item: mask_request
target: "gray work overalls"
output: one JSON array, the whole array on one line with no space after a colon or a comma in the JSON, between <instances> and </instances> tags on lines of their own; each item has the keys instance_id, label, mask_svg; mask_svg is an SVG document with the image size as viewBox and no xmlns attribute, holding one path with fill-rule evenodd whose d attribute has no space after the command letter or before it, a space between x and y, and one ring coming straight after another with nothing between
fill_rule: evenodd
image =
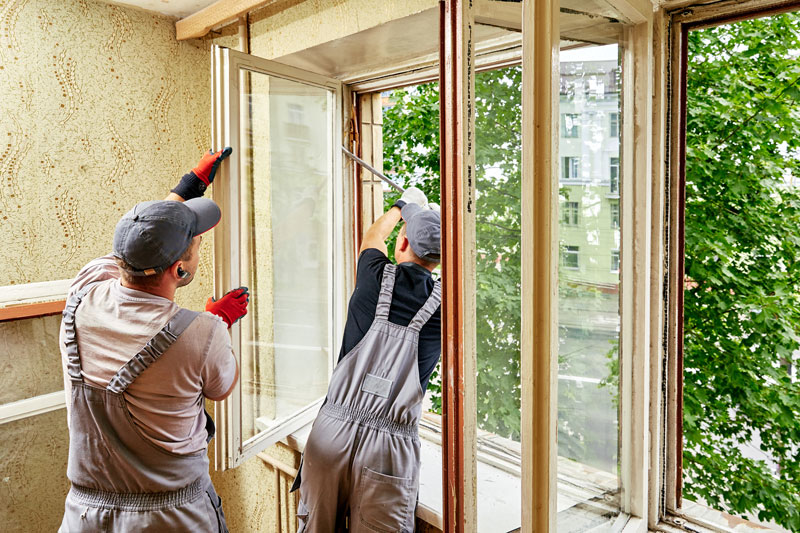
<instances>
[{"instance_id":1,"label":"gray work overalls","mask_svg":"<svg viewBox=\"0 0 800 533\"><path fill-rule=\"evenodd\" d=\"M147 343L145 347L118 371L104 390L83 382L75 325L75 312L85 294L90 290L90 285L70 298L64 310L62 324L68 361L67 367L71 385L70 443L67 475L72 484L65 503L65 513L59 532L228 532L220 502L208 475L208 458L205 451L189 455L174 454L145 439L134 425L123 394L131 383L166 351L199 313L182 309ZM213 423L206 413L209 438L213 437Z\"/></svg>"},{"instance_id":2,"label":"gray work overalls","mask_svg":"<svg viewBox=\"0 0 800 533\"><path fill-rule=\"evenodd\" d=\"M381 290L374 320L365 336L345 357L333 371L326 400L314 423L306 446L299 476L300 502L298 506L299 532L328 533L343 529L344 515L350 513L350 532L410 532L414 530L415 511L419 481L420 449L418 426L424 393L421 388L418 364L418 333L441 303L441 282L437 281L430 296L406 328L388 321L395 278L395 265L387 264L384 268Z\"/></svg>"}]
</instances>

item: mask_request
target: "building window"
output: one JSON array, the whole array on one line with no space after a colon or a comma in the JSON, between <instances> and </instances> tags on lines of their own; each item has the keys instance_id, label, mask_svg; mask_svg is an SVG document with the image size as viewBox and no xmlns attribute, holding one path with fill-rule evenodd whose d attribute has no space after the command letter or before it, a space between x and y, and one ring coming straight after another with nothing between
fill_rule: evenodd
<instances>
[{"instance_id":1,"label":"building window","mask_svg":"<svg viewBox=\"0 0 800 533\"><path fill-rule=\"evenodd\" d=\"M610 186L610 192L613 194L619 194L619 157L611 157L609 166Z\"/></svg>"},{"instance_id":2,"label":"building window","mask_svg":"<svg viewBox=\"0 0 800 533\"><path fill-rule=\"evenodd\" d=\"M562 203L562 208L561 223L565 225L574 226L578 226L578 220L579 206L578 202L571 202L570 201Z\"/></svg>"},{"instance_id":3,"label":"building window","mask_svg":"<svg viewBox=\"0 0 800 533\"><path fill-rule=\"evenodd\" d=\"M579 268L579 246L565 246L562 252L561 258L562 266L566 268L575 269Z\"/></svg>"},{"instance_id":4,"label":"building window","mask_svg":"<svg viewBox=\"0 0 800 533\"><path fill-rule=\"evenodd\" d=\"M620 253L618 249L611 251L611 260L610 271L613 273L618 273L620 265Z\"/></svg>"},{"instance_id":5,"label":"building window","mask_svg":"<svg viewBox=\"0 0 800 533\"><path fill-rule=\"evenodd\" d=\"M579 138L579 126L580 114L574 113L561 113L561 136L564 138Z\"/></svg>"},{"instance_id":6,"label":"building window","mask_svg":"<svg viewBox=\"0 0 800 533\"><path fill-rule=\"evenodd\" d=\"M287 105L288 122L294 124L304 124L304 109L302 105L293 103Z\"/></svg>"},{"instance_id":7,"label":"building window","mask_svg":"<svg viewBox=\"0 0 800 533\"><path fill-rule=\"evenodd\" d=\"M574 157L570 156L568 157L562 157L562 179L567 180L574 180L579 178L580 162L580 157Z\"/></svg>"},{"instance_id":8,"label":"building window","mask_svg":"<svg viewBox=\"0 0 800 533\"><path fill-rule=\"evenodd\" d=\"M609 126L610 134L609 132L610 137L615 138L619 137L619 113L615 112L609 114Z\"/></svg>"},{"instance_id":9,"label":"building window","mask_svg":"<svg viewBox=\"0 0 800 533\"><path fill-rule=\"evenodd\" d=\"M611 229L620 229L620 220L619 201L610 201L610 211Z\"/></svg>"}]
</instances>

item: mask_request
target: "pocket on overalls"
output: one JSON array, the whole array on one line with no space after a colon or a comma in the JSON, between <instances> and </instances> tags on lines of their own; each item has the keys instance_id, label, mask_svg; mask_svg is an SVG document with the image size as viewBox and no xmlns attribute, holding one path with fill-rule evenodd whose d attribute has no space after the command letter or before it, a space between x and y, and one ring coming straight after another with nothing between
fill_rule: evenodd
<instances>
[{"instance_id":1,"label":"pocket on overalls","mask_svg":"<svg viewBox=\"0 0 800 533\"><path fill-rule=\"evenodd\" d=\"M359 522L368 530L383 533L412 532L414 520L411 502L412 497L416 491L412 478L404 478L386 475L363 466L359 490L360 507L359 511Z\"/></svg>"},{"instance_id":2,"label":"pocket on overalls","mask_svg":"<svg viewBox=\"0 0 800 533\"><path fill-rule=\"evenodd\" d=\"M228 533L226 522L222 508L222 501L214 489L206 490L206 495L213 510L213 513L210 518L215 522L219 533Z\"/></svg>"},{"instance_id":3,"label":"pocket on overalls","mask_svg":"<svg viewBox=\"0 0 800 533\"><path fill-rule=\"evenodd\" d=\"M301 499L298 503L297 511L297 515L299 526L297 533L302 533L307 531L309 512L304 502Z\"/></svg>"}]
</instances>

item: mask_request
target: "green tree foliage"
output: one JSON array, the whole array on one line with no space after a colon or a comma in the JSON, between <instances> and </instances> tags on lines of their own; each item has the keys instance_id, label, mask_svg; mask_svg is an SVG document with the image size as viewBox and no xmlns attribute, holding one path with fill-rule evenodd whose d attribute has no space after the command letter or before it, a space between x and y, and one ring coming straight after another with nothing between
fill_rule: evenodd
<instances>
[{"instance_id":1,"label":"green tree foliage","mask_svg":"<svg viewBox=\"0 0 800 533\"><path fill-rule=\"evenodd\" d=\"M692 31L689 35L686 170L686 204L684 336L684 497L702 500L735 513L756 513L761 520L772 520L794 531L800 531L800 389L786 370L800 344L800 204L796 181L800 175L800 18L796 13L751 20L714 28ZM760 441L760 447L778 466L775 474L766 461L747 457L740 447Z\"/></svg>"},{"instance_id":2,"label":"green tree foliage","mask_svg":"<svg viewBox=\"0 0 800 533\"><path fill-rule=\"evenodd\" d=\"M520 325L520 212L521 68L511 68L477 74L476 79L476 106L477 246L477 288L478 416L479 426L500 435L519 439L520 427L519 331ZM384 112L384 167L407 184L415 184L424 190L431 201L439 202L439 102L437 84L429 84L392 92L393 105ZM437 385L433 382L430 391L435 407L440 407L441 397ZM395 201L397 194L386 194L387 207Z\"/></svg>"}]
</instances>

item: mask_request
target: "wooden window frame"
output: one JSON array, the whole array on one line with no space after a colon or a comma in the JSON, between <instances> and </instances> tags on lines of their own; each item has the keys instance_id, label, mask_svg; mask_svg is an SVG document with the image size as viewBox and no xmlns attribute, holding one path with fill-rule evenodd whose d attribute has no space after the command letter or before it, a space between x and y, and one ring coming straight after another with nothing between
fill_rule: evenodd
<instances>
[{"instance_id":1,"label":"wooden window frame","mask_svg":"<svg viewBox=\"0 0 800 533\"><path fill-rule=\"evenodd\" d=\"M666 253L665 302L664 333L664 378L667 385L662 396L664 407L664 472L661 517L665 524L682 526L688 523L711 528L718 528L719 524L710 523L687 513L683 507L682 496L683 470L682 466L683 444L682 429L683 413L683 288L685 225L685 201L686 93L688 54L687 48L689 31L800 9L800 0L758 0L728 1L705 5L682 2L665 13L662 26L664 47L669 60L665 65L667 77L672 83L663 83L667 97L665 115L668 119L665 129L665 139L668 143L664 180L665 204L665 226L663 231Z\"/></svg>"},{"instance_id":2,"label":"wooden window frame","mask_svg":"<svg viewBox=\"0 0 800 533\"><path fill-rule=\"evenodd\" d=\"M523 220L523 308L521 372L523 412L537 414L523 418L522 435L522 504L522 531L554 531L556 520L556 447L557 341L557 274L559 259L557 231L559 156L556 141L559 135L559 68L551 61L559 56L559 1L522 1L522 47L517 57L523 67ZM440 67L442 146L442 155L460 153L442 160L442 210L443 230L443 257L457 257L448 266L443 259L443 279L462 277L451 283L450 296L443 298L443 395L450 398L442 403L446 415L443 430L443 466L444 532L476 531L475 476L466 473L475 471L475 431L474 386L470 389L467 368L475 364L474 337L460 335L471 323L464 320L475 307L462 296L470 281L474 284L474 271L463 272L471 249L474 253L474 212L466 215L466 224L473 224L471 236L464 225L467 201L473 191L474 155L452 139L460 133L463 139L472 139L474 125L463 117L463 100L460 110L456 104L459 94L474 94L474 81L466 81L468 71L498 68L494 64L465 66L473 50L465 50L457 40L470 32L476 18L465 1L440 1L442 17L441 31L449 43L442 40ZM641 55L647 53L647 37L652 35L652 9L648 2L617 0L612 2L631 15L629 23L640 25L640 30L619 43L624 46L640 45L625 61L641 63ZM375 82L356 82L349 87L355 95L433 81L429 71L411 69ZM621 509L621 519L626 521L623 532L642 531L648 526L644 511L632 512L630 503ZM629 132L626 153L636 153L650 129L635 138ZM641 307L649 273L639 270L637 302ZM626 447L624 451L645 458L646 438L642 438L637 446ZM631 76L627 84L629 98L634 92L634 82L645 82L649 69L635 79ZM631 170L650 172L645 151ZM636 93L641 103L651 94L651 87L646 85ZM648 398L638 395L638 408L626 410L641 414ZM640 231L650 210L637 210ZM641 487L647 473L641 471L637 478ZM640 187L636 192L641 199L647 190ZM640 490L639 502L647 498L647 492ZM451 322L450 330L445 330L446 316ZM459 163L458 171L447 167ZM633 115L627 120L632 130ZM626 396L630 406L634 395ZM640 332L639 343L647 336ZM465 165L465 155L473 159ZM501 66L514 65L513 59ZM523 31L532 20L530 31ZM450 79L449 90L443 81ZM640 416L638 428L644 427Z\"/></svg>"}]
</instances>

